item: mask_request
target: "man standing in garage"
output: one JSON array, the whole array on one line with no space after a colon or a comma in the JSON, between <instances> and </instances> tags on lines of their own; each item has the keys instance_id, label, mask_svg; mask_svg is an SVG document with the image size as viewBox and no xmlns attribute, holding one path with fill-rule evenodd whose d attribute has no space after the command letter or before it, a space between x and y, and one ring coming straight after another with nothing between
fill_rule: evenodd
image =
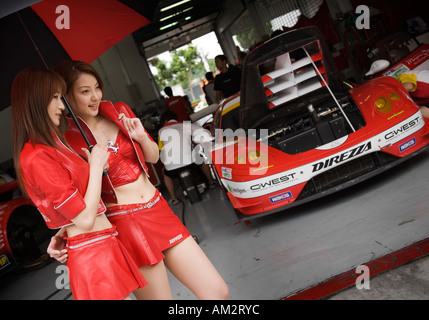
<instances>
[{"instance_id":1,"label":"man standing in garage","mask_svg":"<svg viewBox=\"0 0 429 320\"><path fill-rule=\"evenodd\" d=\"M227 98L240 91L241 81L241 69L235 66L228 67L227 59L225 55L219 55L215 57L215 63L217 68L221 73L215 77L215 81L214 88L216 92L216 103L219 103L223 98Z\"/></svg>"}]
</instances>

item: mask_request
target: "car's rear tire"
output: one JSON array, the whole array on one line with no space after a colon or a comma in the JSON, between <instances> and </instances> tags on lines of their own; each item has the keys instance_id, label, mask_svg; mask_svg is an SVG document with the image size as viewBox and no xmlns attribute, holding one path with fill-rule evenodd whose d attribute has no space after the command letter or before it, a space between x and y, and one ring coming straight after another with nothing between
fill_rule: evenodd
<instances>
[{"instance_id":1,"label":"car's rear tire","mask_svg":"<svg viewBox=\"0 0 429 320\"><path fill-rule=\"evenodd\" d=\"M23 205L14 210L9 218L7 228L7 236L9 244L11 248L13 257L17 265L24 267L27 265L31 265L45 254L47 246L51 237L55 232L55 230L50 230L46 225L36 207L29 205Z\"/></svg>"}]
</instances>

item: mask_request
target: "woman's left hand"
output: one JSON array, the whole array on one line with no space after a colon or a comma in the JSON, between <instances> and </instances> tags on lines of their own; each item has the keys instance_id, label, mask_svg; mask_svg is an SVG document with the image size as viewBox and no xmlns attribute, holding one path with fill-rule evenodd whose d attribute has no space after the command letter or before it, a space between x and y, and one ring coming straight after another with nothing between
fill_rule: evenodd
<instances>
[{"instance_id":1,"label":"woman's left hand","mask_svg":"<svg viewBox=\"0 0 429 320\"><path fill-rule=\"evenodd\" d=\"M130 134L131 138L138 143L139 143L142 148L143 154L146 162L152 163L156 163L158 161L159 157L158 145L152 140L144 128L140 119L136 118L129 118L122 112L119 116L119 120L122 120L123 124Z\"/></svg>"},{"instance_id":2,"label":"woman's left hand","mask_svg":"<svg viewBox=\"0 0 429 320\"><path fill-rule=\"evenodd\" d=\"M123 124L130 134L132 139L139 142L147 136L146 130L144 128L140 119L136 118L130 118L126 117L124 113L120 113L122 114L119 114L119 120L122 120Z\"/></svg>"}]
</instances>

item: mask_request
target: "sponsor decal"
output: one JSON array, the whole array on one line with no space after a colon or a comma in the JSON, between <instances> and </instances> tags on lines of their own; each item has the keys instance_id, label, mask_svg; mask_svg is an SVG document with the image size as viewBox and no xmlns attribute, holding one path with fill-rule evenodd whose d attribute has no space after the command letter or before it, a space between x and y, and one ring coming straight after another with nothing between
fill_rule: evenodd
<instances>
[{"instance_id":1,"label":"sponsor decal","mask_svg":"<svg viewBox=\"0 0 429 320\"><path fill-rule=\"evenodd\" d=\"M371 141L369 141L354 148L350 150L348 150L340 154L326 159L326 160L313 164L313 168L312 173L319 171L323 169L329 168L333 166L341 163L352 158L360 155L366 152L367 151L371 150Z\"/></svg>"},{"instance_id":2,"label":"sponsor decal","mask_svg":"<svg viewBox=\"0 0 429 320\"><path fill-rule=\"evenodd\" d=\"M386 76L390 76L394 78L397 78L400 74L408 72L410 69L406 66L402 64L401 64L394 68L383 74Z\"/></svg>"},{"instance_id":3,"label":"sponsor decal","mask_svg":"<svg viewBox=\"0 0 429 320\"><path fill-rule=\"evenodd\" d=\"M179 234L179 235L169 240L169 243L172 244L178 241L183 238L183 234Z\"/></svg>"},{"instance_id":4,"label":"sponsor decal","mask_svg":"<svg viewBox=\"0 0 429 320\"><path fill-rule=\"evenodd\" d=\"M241 194L239 195L246 193L246 190L243 188L239 188L231 187L230 185L226 186L228 187L229 192L236 194Z\"/></svg>"},{"instance_id":5,"label":"sponsor decal","mask_svg":"<svg viewBox=\"0 0 429 320\"><path fill-rule=\"evenodd\" d=\"M296 173L292 173L283 176L266 181L261 182L257 184L250 186L251 191L255 191L263 189L272 187L277 185L282 184L286 182L293 181L295 178Z\"/></svg>"},{"instance_id":6,"label":"sponsor decal","mask_svg":"<svg viewBox=\"0 0 429 320\"><path fill-rule=\"evenodd\" d=\"M412 57L407 60L406 59L406 64L413 66L413 65L415 66L420 64L424 61L428 59L427 58L429 54L429 50L424 49L419 52Z\"/></svg>"},{"instance_id":7,"label":"sponsor decal","mask_svg":"<svg viewBox=\"0 0 429 320\"><path fill-rule=\"evenodd\" d=\"M416 144L416 140L417 139L413 138L412 139L400 145L399 148L400 152L402 152L412 147Z\"/></svg>"},{"instance_id":8,"label":"sponsor decal","mask_svg":"<svg viewBox=\"0 0 429 320\"><path fill-rule=\"evenodd\" d=\"M419 117L415 117L417 118L413 118L401 126L392 130L388 131L384 136L387 141L399 136L403 135L415 127L420 124L421 118Z\"/></svg>"},{"instance_id":9,"label":"sponsor decal","mask_svg":"<svg viewBox=\"0 0 429 320\"><path fill-rule=\"evenodd\" d=\"M222 177L228 179L232 179L232 169L230 168L222 167Z\"/></svg>"},{"instance_id":10,"label":"sponsor decal","mask_svg":"<svg viewBox=\"0 0 429 320\"><path fill-rule=\"evenodd\" d=\"M404 110L397 113L394 113L393 115L388 118L388 120L390 120L397 117L398 116L404 113L405 111Z\"/></svg>"},{"instance_id":11,"label":"sponsor decal","mask_svg":"<svg viewBox=\"0 0 429 320\"><path fill-rule=\"evenodd\" d=\"M5 255L1 255L0 258L0 270L4 268L10 264L10 262L7 256Z\"/></svg>"},{"instance_id":12,"label":"sponsor decal","mask_svg":"<svg viewBox=\"0 0 429 320\"><path fill-rule=\"evenodd\" d=\"M275 203L286 200L292 198L293 198L292 193L290 191L274 196L270 197L270 199L271 203Z\"/></svg>"}]
</instances>

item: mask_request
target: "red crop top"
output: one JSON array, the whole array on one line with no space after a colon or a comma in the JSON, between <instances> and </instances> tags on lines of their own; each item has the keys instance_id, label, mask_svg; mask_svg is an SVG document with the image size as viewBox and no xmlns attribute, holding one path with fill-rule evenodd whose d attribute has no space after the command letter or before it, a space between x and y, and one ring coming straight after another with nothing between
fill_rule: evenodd
<instances>
[{"instance_id":1,"label":"red crop top","mask_svg":"<svg viewBox=\"0 0 429 320\"><path fill-rule=\"evenodd\" d=\"M109 157L108 163L109 165L109 176L112 184L115 188L129 183L135 181L139 177L142 172L142 169L140 165L138 160L137 155L131 142L129 138L127 138L123 132L119 130L114 146L118 148L117 151L112 151Z\"/></svg>"},{"instance_id":2,"label":"red crop top","mask_svg":"<svg viewBox=\"0 0 429 320\"><path fill-rule=\"evenodd\" d=\"M100 114L116 123L121 132L117 137L117 141L113 144L119 146L118 152L119 156L112 154L109 163L110 164L109 175L103 176L102 198L105 203L117 203L117 199L112 181L112 177L115 181L116 187L134 181L143 170L149 176L147 167L145 163L144 155L140 145L128 136L128 132L123 123L118 117L120 113L124 113L129 118L135 118L136 116L126 104L119 102L113 104L109 101L101 101L99 109ZM67 118L69 128L65 134L66 139L71 147L80 155L85 156L81 148L86 148L87 145L72 118ZM96 140L87 124L82 119L77 118L82 128L92 145L97 144ZM114 159L120 160L121 164L116 168L117 164ZM131 148L134 148L134 153L131 157ZM137 174L137 167L134 166L140 166ZM127 174L123 173L122 170L126 170Z\"/></svg>"}]
</instances>

